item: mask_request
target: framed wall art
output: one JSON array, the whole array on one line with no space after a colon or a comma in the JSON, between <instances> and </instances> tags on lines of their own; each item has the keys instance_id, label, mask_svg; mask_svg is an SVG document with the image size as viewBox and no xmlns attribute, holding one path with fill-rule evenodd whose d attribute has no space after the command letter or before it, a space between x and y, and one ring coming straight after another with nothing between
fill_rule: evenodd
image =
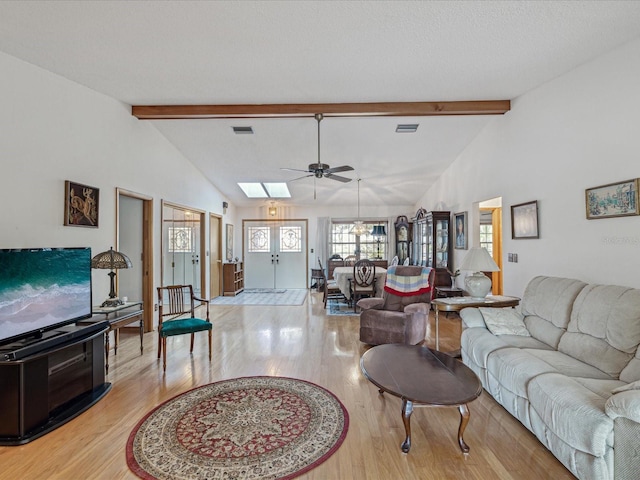
<instances>
[{"instance_id":1,"label":"framed wall art","mask_svg":"<svg viewBox=\"0 0 640 480\"><path fill-rule=\"evenodd\" d=\"M77 226L97 228L99 217L99 190L100 189L66 180L65 186L64 226Z\"/></svg>"},{"instance_id":2,"label":"framed wall art","mask_svg":"<svg viewBox=\"0 0 640 480\"><path fill-rule=\"evenodd\" d=\"M585 189L586 219L596 219L635 215L640 215L638 194L639 188L639 179L633 179L591 188Z\"/></svg>"},{"instance_id":3,"label":"framed wall art","mask_svg":"<svg viewBox=\"0 0 640 480\"><path fill-rule=\"evenodd\" d=\"M228 262L233 262L233 244L234 240L233 235L233 224L226 224L226 258Z\"/></svg>"},{"instance_id":4,"label":"framed wall art","mask_svg":"<svg viewBox=\"0 0 640 480\"><path fill-rule=\"evenodd\" d=\"M468 249L467 232L467 211L464 212L454 213L454 222L455 234L454 249Z\"/></svg>"},{"instance_id":5,"label":"framed wall art","mask_svg":"<svg viewBox=\"0 0 640 480\"><path fill-rule=\"evenodd\" d=\"M512 239L539 239L538 216L538 205L537 200L511 206L511 217Z\"/></svg>"}]
</instances>

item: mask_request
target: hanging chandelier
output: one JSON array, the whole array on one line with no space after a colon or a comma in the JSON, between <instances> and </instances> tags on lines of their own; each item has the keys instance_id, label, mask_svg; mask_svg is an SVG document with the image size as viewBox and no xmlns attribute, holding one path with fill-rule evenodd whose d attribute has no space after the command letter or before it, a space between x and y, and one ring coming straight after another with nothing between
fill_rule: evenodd
<instances>
[{"instance_id":1,"label":"hanging chandelier","mask_svg":"<svg viewBox=\"0 0 640 480\"><path fill-rule=\"evenodd\" d=\"M368 231L365 225L360 219L360 183L361 179L359 177L357 180L358 183L357 186L358 187L357 194L358 195L357 200L357 220L355 221L351 231L354 235L359 236L366 234Z\"/></svg>"}]
</instances>

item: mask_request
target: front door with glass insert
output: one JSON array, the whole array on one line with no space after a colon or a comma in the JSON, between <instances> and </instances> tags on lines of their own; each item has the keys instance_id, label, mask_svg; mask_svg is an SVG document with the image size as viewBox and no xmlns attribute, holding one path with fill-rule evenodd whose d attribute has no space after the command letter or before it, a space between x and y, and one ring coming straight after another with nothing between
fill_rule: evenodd
<instances>
[{"instance_id":1,"label":"front door with glass insert","mask_svg":"<svg viewBox=\"0 0 640 480\"><path fill-rule=\"evenodd\" d=\"M307 259L306 250L307 224L306 220L252 221L248 220L243 222L245 288L307 288Z\"/></svg>"}]
</instances>

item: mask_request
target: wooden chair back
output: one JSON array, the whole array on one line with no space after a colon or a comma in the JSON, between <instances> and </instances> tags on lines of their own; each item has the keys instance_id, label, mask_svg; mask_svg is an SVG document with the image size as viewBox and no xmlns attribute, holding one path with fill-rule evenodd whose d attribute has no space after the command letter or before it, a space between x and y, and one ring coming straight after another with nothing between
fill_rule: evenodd
<instances>
[{"instance_id":1,"label":"wooden chair back","mask_svg":"<svg viewBox=\"0 0 640 480\"><path fill-rule=\"evenodd\" d=\"M157 288L158 296L159 318L159 326L164 321L169 321L173 319L189 317L194 319L195 315L196 301L206 305L206 320L209 321L209 303L207 300L198 298L194 296L192 285L172 285Z\"/></svg>"},{"instance_id":2,"label":"wooden chair back","mask_svg":"<svg viewBox=\"0 0 640 480\"><path fill-rule=\"evenodd\" d=\"M374 263L367 259L363 259L356 262L353 267L353 280L357 289L358 287L365 288L374 286L375 280L375 269L376 267Z\"/></svg>"},{"instance_id":3,"label":"wooden chair back","mask_svg":"<svg viewBox=\"0 0 640 480\"><path fill-rule=\"evenodd\" d=\"M357 262L357 258L356 255L350 255L344 258L344 266L353 266Z\"/></svg>"}]
</instances>

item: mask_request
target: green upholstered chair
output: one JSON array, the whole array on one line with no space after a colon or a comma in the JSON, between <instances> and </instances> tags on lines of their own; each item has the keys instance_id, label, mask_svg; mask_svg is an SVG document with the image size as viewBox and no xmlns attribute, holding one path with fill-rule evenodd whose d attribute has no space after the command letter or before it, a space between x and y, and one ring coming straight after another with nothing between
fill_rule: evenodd
<instances>
[{"instance_id":1,"label":"green upholstered chair","mask_svg":"<svg viewBox=\"0 0 640 480\"><path fill-rule=\"evenodd\" d=\"M158 358L163 357L163 371L166 371L166 341L167 337L176 335L191 334L190 352L193 353L194 343L194 333L202 331L208 331L209 358L211 362L212 350L212 325L209 319L209 300L194 297L192 285L171 285L173 286L158 287L159 323L158 329L159 335ZM199 302L199 306L206 305L206 319L195 318L195 302Z\"/></svg>"}]
</instances>

